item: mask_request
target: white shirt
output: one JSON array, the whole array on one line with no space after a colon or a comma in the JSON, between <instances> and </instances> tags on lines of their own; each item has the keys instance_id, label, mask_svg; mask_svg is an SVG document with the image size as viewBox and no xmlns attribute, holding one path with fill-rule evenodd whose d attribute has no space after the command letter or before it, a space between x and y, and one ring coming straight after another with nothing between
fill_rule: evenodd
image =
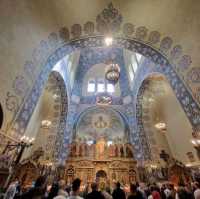
<instances>
[{"instance_id":1,"label":"white shirt","mask_svg":"<svg viewBox=\"0 0 200 199\"><path fill-rule=\"evenodd\" d=\"M195 190L194 195L195 199L200 199L200 189L199 188Z\"/></svg>"},{"instance_id":2,"label":"white shirt","mask_svg":"<svg viewBox=\"0 0 200 199\"><path fill-rule=\"evenodd\" d=\"M60 195L53 198L54 199L68 199L64 196Z\"/></svg>"},{"instance_id":3,"label":"white shirt","mask_svg":"<svg viewBox=\"0 0 200 199\"><path fill-rule=\"evenodd\" d=\"M66 199L84 199L82 197L78 196L70 196Z\"/></svg>"}]
</instances>

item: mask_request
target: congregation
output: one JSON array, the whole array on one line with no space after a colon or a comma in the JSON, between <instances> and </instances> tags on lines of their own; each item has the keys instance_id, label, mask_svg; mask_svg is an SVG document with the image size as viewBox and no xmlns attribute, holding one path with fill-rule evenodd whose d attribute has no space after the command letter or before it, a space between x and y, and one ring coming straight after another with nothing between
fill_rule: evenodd
<instances>
[{"instance_id":1,"label":"congregation","mask_svg":"<svg viewBox=\"0 0 200 199\"><path fill-rule=\"evenodd\" d=\"M45 176L40 176L35 182L31 188L25 190L21 188L20 183L17 179L11 183L2 199L200 199L200 183L197 181L190 183L185 184L180 182L178 186L174 186L173 184L169 183L158 184L154 183L150 184L140 183L130 184L129 190L126 190L119 182L115 182L113 189L105 183L101 183L95 182L86 185L82 191L81 186L81 181L78 177L73 181L71 185L66 185L65 180L54 181L52 185L48 185Z\"/></svg>"}]
</instances>

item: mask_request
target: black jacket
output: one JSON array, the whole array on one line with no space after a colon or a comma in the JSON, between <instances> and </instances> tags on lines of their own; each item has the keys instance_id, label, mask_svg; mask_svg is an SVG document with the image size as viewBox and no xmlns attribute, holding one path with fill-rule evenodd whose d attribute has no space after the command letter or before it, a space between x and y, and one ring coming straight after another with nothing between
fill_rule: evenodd
<instances>
[{"instance_id":1,"label":"black jacket","mask_svg":"<svg viewBox=\"0 0 200 199\"><path fill-rule=\"evenodd\" d=\"M125 193L122 189L118 188L114 190L112 194L113 198L114 199L126 199Z\"/></svg>"},{"instance_id":2,"label":"black jacket","mask_svg":"<svg viewBox=\"0 0 200 199\"><path fill-rule=\"evenodd\" d=\"M87 194L86 199L105 199L103 195L102 196L101 192L97 191L92 191L91 193Z\"/></svg>"}]
</instances>

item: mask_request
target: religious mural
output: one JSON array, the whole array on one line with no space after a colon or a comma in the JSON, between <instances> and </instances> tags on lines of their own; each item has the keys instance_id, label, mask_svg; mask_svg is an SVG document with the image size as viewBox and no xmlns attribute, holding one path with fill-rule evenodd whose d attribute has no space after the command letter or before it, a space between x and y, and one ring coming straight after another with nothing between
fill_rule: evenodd
<instances>
[{"instance_id":1,"label":"religious mural","mask_svg":"<svg viewBox=\"0 0 200 199\"><path fill-rule=\"evenodd\" d=\"M101 108L95 107L97 108L92 108L87 111L83 114L80 117L76 125L76 134L77 138L78 138L93 139L97 140L101 138L105 138L108 140L118 139L122 139L124 136L124 132L126 132L126 127L124 122L120 115L116 112L109 108Z\"/></svg>"}]
</instances>

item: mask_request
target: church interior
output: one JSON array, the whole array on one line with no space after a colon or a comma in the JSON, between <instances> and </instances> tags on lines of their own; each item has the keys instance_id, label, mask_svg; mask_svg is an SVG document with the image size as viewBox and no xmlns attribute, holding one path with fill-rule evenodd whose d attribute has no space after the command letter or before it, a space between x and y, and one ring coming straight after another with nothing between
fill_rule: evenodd
<instances>
[{"instance_id":1,"label":"church interior","mask_svg":"<svg viewBox=\"0 0 200 199\"><path fill-rule=\"evenodd\" d=\"M0 0L0 7L0 155L0 187L6 187L13 179L18 178L24 187L30 187L35 179L41 175L48 176L48 183L57 178L63 178L69 186L75 178L80 178L83 186L94 181L109 183L120 182L122 186L128 187L130 183L143 182L171 182L177 185L180 180L188 182L200 177L200 61L199 57L200 41L199 35L200 27L200 2L184 0L165 1L159 0L115 0L111 1L105 0L28 0Z\"/></svg>"}]
</instances>

